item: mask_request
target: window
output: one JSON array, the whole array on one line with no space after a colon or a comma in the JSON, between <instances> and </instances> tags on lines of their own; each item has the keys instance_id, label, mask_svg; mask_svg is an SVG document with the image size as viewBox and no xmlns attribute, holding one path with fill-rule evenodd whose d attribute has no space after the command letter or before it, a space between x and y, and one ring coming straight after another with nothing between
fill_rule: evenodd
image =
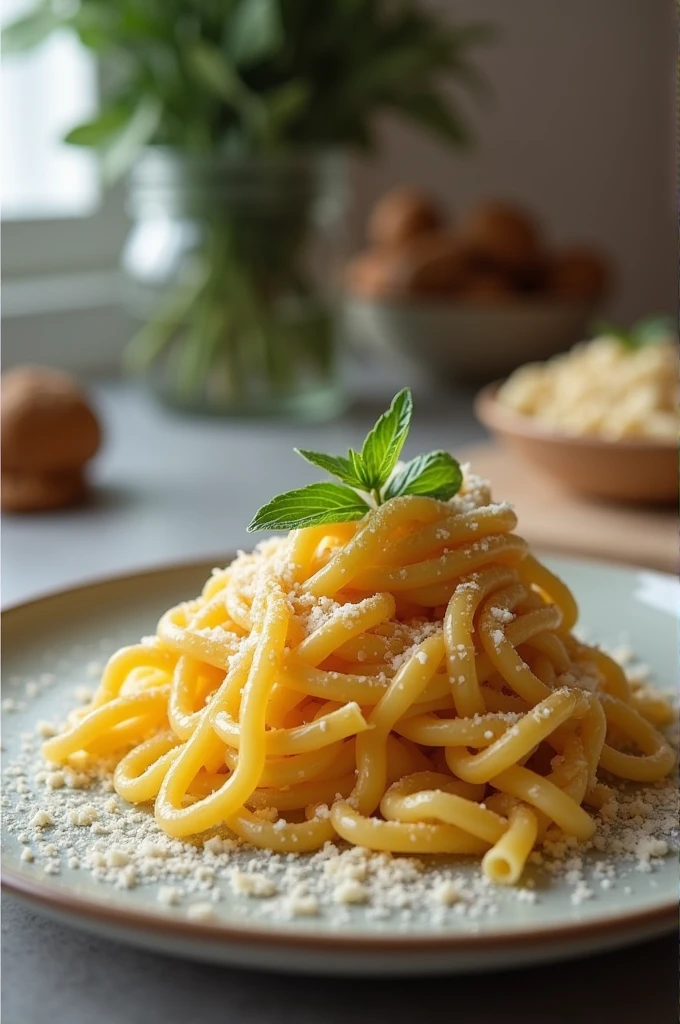
<instances>
[{"instance_id":1,"label":"window","mask_svg":"<svg viewBox=\"0 0 680 1024\"><path fill-rule=\"evenodd\" d=\"M99 188L95 160L91 154L66 145L60 139L73 124L92 117L96 107L96 70L92 59L69 33L58 33L34 51L6 58L1 67L0 125L3 160L0 194L4 219L8 220L81 216L91 214L99 204ZM30 5L26 0L5 0L2 20L11 20L24 13Z\"/></svg>"},{"instance_id":2,"label":"window","mask_svg":"<svg viewBox=\"0 0 680 1024\"><path fill-rule=\"evenodd\" d=\"M87 151L65 145L61 140L68 128L96 114L99 70L93 58L70 33L58 33L33 51L4 58L0 72L0 143L2 147L2 172L1 176L3 304L2 309L3 367L30 362L59 366L73 372L98 374L116 372L122 346L129 332L119 306L118 259L128 228L122 187L108 191L100 188L96 157ZM4 0L2 22L12 20L30 8L32 0Z\"/></svg>"},{"instance_id":3,"label":"window","mask_svg":"<svg viewBox=\"0 0 680 1024\"><path fill-rule=\"evenodd\" d=\"M91 54L68 32L56 34L36 50L4 58L0 72L2 91L0 99L2 160L0 195L2 200L3 240L2 262L5 296L13 308L12 284L15 280L60 274L74 275L115 270L127 229L122 188L101 191L95 155L64 144L61 136L73 125L94 115L97 105L98 69ZM6 23L28 10L33 0L4 0L2 19Z\"/></svg>"}]
</instances>

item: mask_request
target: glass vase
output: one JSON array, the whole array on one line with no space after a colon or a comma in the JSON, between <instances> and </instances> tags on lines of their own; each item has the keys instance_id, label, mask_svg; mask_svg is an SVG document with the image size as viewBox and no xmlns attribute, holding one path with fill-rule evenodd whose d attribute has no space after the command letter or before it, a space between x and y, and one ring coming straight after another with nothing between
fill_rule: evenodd
<instances>
[{"instance_id":1,"label":"glass vase","mask_svg":"<svg viewBox=\"0 0 680 1024\"><path fill-rule=\"evenodd\" d=\"M130 176L129 206L133 224L122 256L126 307L139 327L126 352L127 368L142 377L167 403L189 411L239 416L285 415L319 420L337 415L343 404L336 362L337 305L344 254L344 227L347 197L345 165L336 155L289 158L232 159L225 157L194 157L155 147L145 152Z\"/></svg>"}]
</instances>

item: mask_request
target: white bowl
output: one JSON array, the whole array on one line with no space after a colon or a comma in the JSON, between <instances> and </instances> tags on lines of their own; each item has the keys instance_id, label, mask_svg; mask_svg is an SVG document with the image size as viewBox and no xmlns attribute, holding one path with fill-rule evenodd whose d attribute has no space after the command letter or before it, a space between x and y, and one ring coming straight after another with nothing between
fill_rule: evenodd
<instances>
[{"instance_id":1,"label":"white bowl","mask_svg":"<svg viewBox=\"0 0 680 1024\"><path fill-rule=\"evenodd\" d=\"M347 296L345 303L345 328L352 343L378 353L404 355L409 361L452 379L482 381L504 376L523 363L547 358L586 338L594 312L593 304L576 304L538 298L519 299L503 303L485 304L448 301L411 302L377 301Z\"/></svg>"}]
</instances>

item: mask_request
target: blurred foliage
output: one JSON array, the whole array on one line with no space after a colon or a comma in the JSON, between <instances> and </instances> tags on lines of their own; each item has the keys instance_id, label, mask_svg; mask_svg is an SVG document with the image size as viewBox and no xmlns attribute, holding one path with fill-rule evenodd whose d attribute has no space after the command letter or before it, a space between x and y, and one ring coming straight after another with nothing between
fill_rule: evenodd
<instances>
[{"instance_id":1,"label":"blurred foliage","mask_svg":"<svg viewBox=\"0 0 680 1024\"><path fill-rule=\"evenodd\" d=\"M456 147L470 142L470 133L451 85L483 98L486 86L470 57L494 35L487 24L456 24L422 8L418 0L40 0L32 12L4 28L2 41L4 55L31 49L59 30L69 29L98 57L106 81L105 95L98 117L69 131L66 141L98 151L105 179L112 182L126 172L146 145L166 146L185 156L266 157L353 147L369 152L375 145L375 115L388 110L402 115ZM223 205L201 223L202 244L129 346L125 361L134 372L143 373L172 355L173 395L184 404L197 404L222 372L229 395L247 395L266 386L272 394L287 395L312 374L325 382L333 375L330 310L320 307L313 290L305 285L301 256L311 224L308 193L296 199L284 190L268 219ZM294 322L284 313L293 300L300 312Z\"/></svg>"},{"instance_id":2,"label":"blurred foliage","mask_svg":"<svg viewBox=\"0 0 680 1024\"><path fill-rule=\"evenodd\" d=\"M483 96L485 82L471 61L471 52L494 35L489 26L480 24L457 25L424 10L416 0L42 0L32 12L3 29L4 54L33 48L58 29L72 29L84 45L104 60L112 84L98 118L74 128L66 138L73 144L96 148L102 155L104 174L111 181L129 168L140 148L151 143L187 151L245 155L310 148L355 147L369 151L374 146L374 115L383 109L398 112L455 146L470 141L469 128L445 84L452 82Z\"/></svg>"},{"instance_id":3,"label":"blurred foliage","mask_svg":"<svg viewBox=\"0 0 680 1024\"><path fill-rule=\"evenodd\" d=\"M638 321L628 330L624 329L605 320L597 320L593 326L594 337L603 336L615 338L628 348L632 350L636 350L651 344L667 343L678 339L678 324L669 316L649 316Z\"/></svg>"}]
</instances>

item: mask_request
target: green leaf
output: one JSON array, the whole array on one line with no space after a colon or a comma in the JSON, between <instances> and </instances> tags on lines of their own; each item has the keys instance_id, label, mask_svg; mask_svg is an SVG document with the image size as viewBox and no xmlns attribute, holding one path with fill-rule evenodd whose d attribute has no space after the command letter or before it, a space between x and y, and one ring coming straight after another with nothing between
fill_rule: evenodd
<instances>
[{"instance_id":1,"label":"green leaf","mask_svg":"<svg viewBox=\"0 0 680 1024\"><path fill-rule=\"evenodd\" d=\"M263 98L265 102L269 131L272 136L280 134L290 123L298 117L309 100L311 93L311 88L308 83L300 79L293 79L280 87L265 94Z\"/></svg>"},{"instance_id":2,"label":"green leaf","mask_svg":"<svg viewBox=\"0 0 680 1024\"><path fill-rule=\"evenodd\" d=\"M411 390L405 387L396 395L387 411L383 413L365 439L361 453L361 478L367 490L378 490L386 483L398 460L409 430L413 407Z\"/></svg>"},{"instance_id":3,"label":"green leaf","mask_svg":"<svg viewBox=\"0 0 680 1024\"><path fill-rule=\"evenodd\" d=\"M109 183L114 182L128 170L143 147L150 142L159 124L162 112L161 100L155 95L146 95L140 101L129 119L105 146L102 152L102 165L104 178Z\"/></svg>"},{"instance_id":4,"label":"green leaf","mask_svg":"<svg viewBox=\"0 0 680 1024\"><path fill-rule=\"evenodd\" d=\"M188 60L201 84L211 92L229 104L238 105L243 86L235 70L228 62L218 47L205 42L197 42L188 50Z\"/></svg>"},{"instance_id":5,"label":"green leaf","mask_svg":"<svg viewBox=\"0 0 680 1024\"><path fill-rule=\"evenodd\" d=\"M387 411L382 414L366 438L361 454L349 448L347 457L300 449L294 449L306 461L338 477L346 486L333 483L318 483L279 495L259 510L248 528L249 532L265 529L289 529L361 519L373 507L357 491L369 491L377 506L400 495L420 495L448 502L459 490L462 484L462 473L459 464L448 452L437 450L415 458L395 472L395 466L409 429L412 412L412 397L410 389L405 388L396 395Z\"/></svg>"},{"instance_id":6,"label":"green leaf","mask_svg":"<svg viewBox=\"0 0 680 1024\"><path fill-rule=\"evenodd\" d=\"M358 520L369 511L369 507L356 492L347 487L331 483L315 483L299 489L280 494L258 510L248 528L248 533L266 529L287 530L311 526Z\"/></svg>"},{"instance_id":7,"label":"green leaf","mask_svg":"<svg viewBox=\"0 0 680 1024\"><path fill-rule=\"evenodd\" d=\"M391 45L381 53L374 55L373 59L354 74L348 85L348 91L351 97L380 96L395 88L402 88L405 82L415 82L419 76L427 71L430 63L430 55L426 47L416 44L410 43L404 46Z\"/></svg>"},{"instance_id":8,"label":"green leaf","mask_svg":"<svg viewBox=\"0 0 680 1024\"><path fill-rule=\"evenodd\" d=\"M2 28L2 49L3 55L23 52L33 48L44 41L58 28L66 21L66 17L55 13L49 5L42 5L27 15L19 18Z\"/></svg>"},{"instance_id":9,"label":"green leaf","mask_svg":"<svg viewBox=\"0 0 680 1024\"><path fill-rule=\"evenodd\" d=\"M95 119L75 127L64 136L64 141L68 144L85 147L95 147L103 145L131 119L133 108L121 104L108 107Z\"/></svg>"},{"instance_id":10,"label":"green leaf","mask_svg":"<svg viewBox=\"0 0 680 1024\"><path fill-rule=\"evenodd\" d=\"M212 93L237 111L242 118L245 126L253 138L260 138L266 133L266 111L260 95L249 90L236 71L231 65L219 48L203 41L191 47L188 55L189 61L199 82Z\"/></svg>"},{"instance_id":11,"label":"green leaf","mask_svg":"<svg viewBox=\"0 0 680 1024\"><path fill-rule=\"evenodd\" d=\"M120 8L119 4L104 4L93 2L81 2L72 17L70 23L83 46L98 53L108 51L120 36L121 23L124 19L124 15Z\"/></svg>"},{"instance_id":12,"label":"green leaf","mask_svg":"<svg viewBox=\"0 0 680 1024\"><path fill-rule=\"evenodd\" d=\"M645 318L636 323L631 332L639 348L651 344L656 344L669 337L677 337L677 328L672 318L667 316L658 317L654 316Z\"/></svg>"},{"instance_id":13,"label":"green leaf","mask_svg":"<svg viewBox=\"0 0 680 1024\"><path fill-rule=\"evenodd\" d=\"M593 323L593 337L599 337L606 336L615 338L623 345L631 351L639 349L651 344L656 344L668 337L677 337L677 329L671 317L646 317L639 321L629 330L625 330L616 326L609 321L598 319Z\"/></svg>"},{"instance_id":14,"label":"green leaf","mask_svg":"<svg viewBox=\"0 0 680 1024\"><path fill-rule=\"evenodd\" d=\"M322 469L339 479L344 483L351 487L363 488L363 482L355 471L349 458L295 448L294 451L309 463Z\"/></svg>"},{"instance_id":15,"label":"green leaf","mask_svg":"<svg viewBox=\"0 0 680 1024\"><path fill-rule=\"evenodd\" d=\"M348 458L354 474L361 482L362 489L365 486L363 464L361 454L350 448L348 451Z\"/></svg>"},{"instance_id":16,"label":"green leaf","mask_svg":"<svg viewBox=\"0 0 680 1024\"><path fill-rule=\"evenodd\" d=\"M245 66L267 58L279 50L283 42L283 29L277 0L242 0L230 20L227 44L228 52L238 66Z\"/></svg>"},{"instance_id":17,"label":"green leaf","mask_svg":"<svg viewBox=\"0 0 680 1024\"><path fill-rule=\"evenodd\" d=\"M462 473L459 463L447 452L439 450L414 458L389 481L384 496L385 500L402 495L420 495L427 496L446 502L459 491L462 484Z\"/></svg>"}]
</instances>

